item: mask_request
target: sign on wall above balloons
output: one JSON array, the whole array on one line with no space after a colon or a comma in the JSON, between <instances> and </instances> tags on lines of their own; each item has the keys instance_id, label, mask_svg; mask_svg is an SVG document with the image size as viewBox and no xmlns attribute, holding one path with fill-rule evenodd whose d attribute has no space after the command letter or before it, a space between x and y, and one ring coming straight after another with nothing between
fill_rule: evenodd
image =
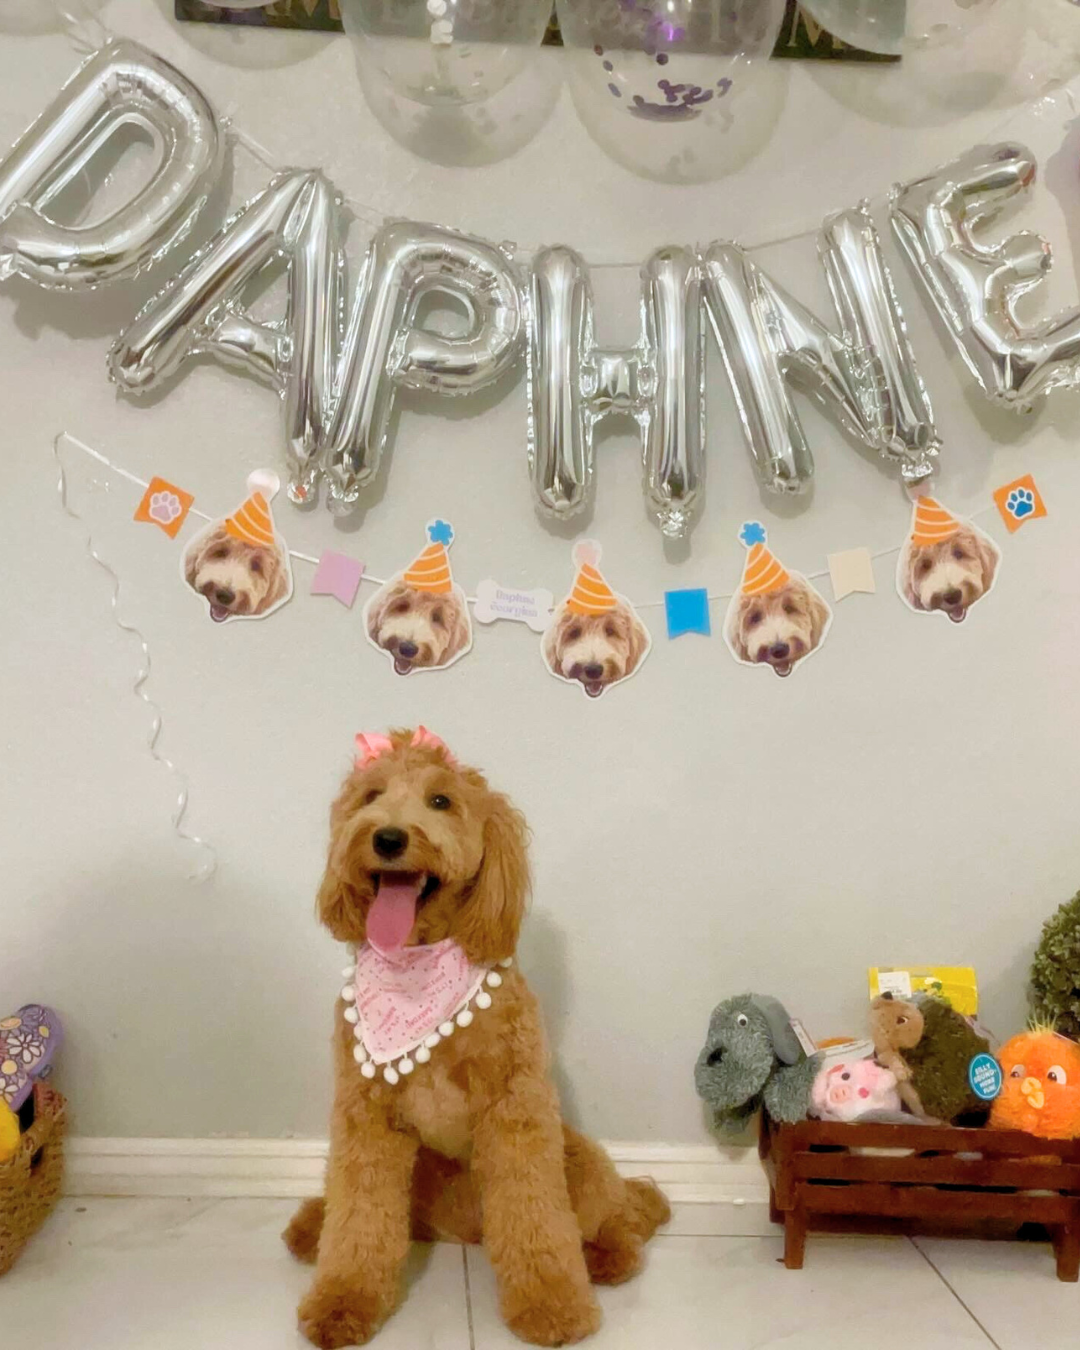
<instances>
[{"instance_id":1,"label":"sign on wall above balloons","mask_svg":"<svg viewBox=\"0 0 1080 1350\"><path fill-rule=\"evenodd\" d=\"M200 353L266 381L282 397L289 499L313 503L323 482L332 512L349 513L378 472L397 391L406 387L454 397L482 389L515 365L527 369L529 413L525 443L534 498L542 513L566 519L588 507L595 489L593 428L608 413L630 413L641 428L646 504L667 537L688 534L703 505L706 473L705 320L717 339L756 474L765 489L802 492L813 478L813 457L792 397L794 387L809 393L838 426L897 467L909 487L932 477L940 442L878 234L865 204L829 217L819 234L819 251L835 304L833 329L786 292L734 243L714 243L702 252L674 244L654 251L641 268L641 331L635 346L617 350L596 345L589 267L571 247L542 248L530 262L503 247L436 225L394 221L377 230L350 289L341 196L318 169L281 172L171 277L112 345L108 371L123 393L136 396L158 388ZM0 164L0 280L15 274L46 288L84 290L138 274L178 248L220 177L223 136L207 100L179 71L134 42L114 41L91 56ZM1035 179L1035 162L1024 146L980 146L931 175L893 190L893 228L965 361L988 396L1023 409L1057 385L1080 385L1080 309L1030 328L1015 318L1016 299L1040 281L1049 263L1049 244L1028 232L988 246L972 234ZM52 199L127 122L153 128L158 161L130 198L89 228L62 225L45 214ZM273 266L288 279L285 312L273 322L256 321L244 303L247 288ZM451 297L469 317L467 332L447 337L424 326L421 303L433 291Z\"/></svg>"}]
</instances>

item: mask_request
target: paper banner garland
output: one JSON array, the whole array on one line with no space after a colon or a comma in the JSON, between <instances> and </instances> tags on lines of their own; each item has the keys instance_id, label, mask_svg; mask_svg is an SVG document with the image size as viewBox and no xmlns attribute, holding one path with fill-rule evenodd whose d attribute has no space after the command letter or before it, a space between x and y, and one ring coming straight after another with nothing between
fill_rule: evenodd
<instances>
[{"instance_id":1,"label":"paper banner garland","mask_svg":"<svg viewBox=\"0 0 1080 1350\"><path fill-rule=\"evenodd\" d=\"M553 601L552 593L545 589L524 590L501 586L492 579L485 579L478 584L475 608L475 617L480 623L489 624L501 619L524 623L535 632L543 632L549 624Z\"/></svg>"},{"instance_id":2,"label":"paper banner garland","mask_svg":"<svg viewBox=\"0 0 1080 1350\"><path fill-rule=\"evenodd\" d=\"M427 544L410 565L381 586L364 605L363 620L369 641L390 660L397 675L407 675L415 671L444 669L472 650L472 629L466 596L462 588L453 582L448 551L455 534L447 521L432 520L426 527Z\"/></svg>"},{"instance_id":3,"label":"paper banner garland","mask_svg":"<svg viewBox=\"0 0 1080 1350\"><path fill-rule=\"evenodd\" d=\"M832 611L822 596L801 573L787 571L768 548L765 527L757 522L747 522L738 536L748 550L741 583L730 603L724 625L725 642L740 664L769 667L779 676L787 677L799 663L818 649L824 641L832 621Z\"/></svg>"},{"instance_id":4,"label":"paper banner garland","mask_svg":"<svg viewBox=\"0 0 1080 1350\"><path fill-rule=\"evenodd\" d=\"M1045 517L1047 512L1044 502L1032 476L1028 474L998 488L992 497L1009 532L1014 533L1028 521Z\"/></svg>"},{"instance_id":5,"label":"paper banner garland","mask_svg":"<svg viewBox=\"0 0 1080 1350\"><path fill-rule=\"evenodd\" d=\"M597 698L610 687L625 680L639 669L651 649L651 635L625 596L613 592L598 569L602 549L596 541L586 540L576 544L571 555L578 570L570 593L555 610L541 643L542 656L551 674L568 683L578 685L589 698Z\"/></svg>"},{"instance_id":6,"label":"paper banner garland","mask_svg":"<svg viewBox=\"0 0 1080 1350\"><path fill-rule=\"evenodd\" d=\"M872 557L868 549L863 547L826 555L833 591L834 600L838 602L854 592L874 594L876 590Z\"/></svg>"},{"instance_id":7,"label":"paper banner garland","mask_svg":"<svg viewBox=\"0 0 1080 1350\"><path fill-rule=\"evenodd\" d=\"M352 607L365 570L364 563L347 555L330 550L324 550L319 559L310 589L311 595L331 595L347 608Z\"/></svg>"},{"instance_id":8,"label":"paper banner garland","mask_svg":"<svg viewBox=\"0 0 1080 1350\"><path fill-rule=\"evenodd\" d=\"M688 633L711 635L711 627L707 588L694 588L666 591L664 597L666 623L669 640Z\"/></svg>"},{"instance_id":9,"label":"paper banner garland","mask_svg":"<svg viewBox=\"0 0 1080 1350\"><path fill-rule=\"evenodd\" d=\"M194 502L194 497L190 494L159 477L153 477L147 487L133 518L140 522L155 524L170 538L176 538Z\"/></svg>"},{"instance_id":10,"label":"paper banner garland","mask_svg":"<svg viewBox=\"0 0 1080 1350\"><path fill-rule=\"evenodd\" d=\"M273 613L290 599L294 589L288 548L275 528L270 503L280 488L278 474L265 469L253 472L247 480L248 496L231 515L213 522L192 539L181 559L181 575L188 587L205 600L211 618L218 623L231 619L262 619Z\"/></svg>"},{"instance_id":11,"label":"paper banner garland","mask_svg":"<svg viewBox=\"0 0 1080 1350\"><path fill-rule=\"evenodd\" d=\"M968 520L953 515L934 498L920 495L914 502L910 532L899 552L896 577L897 592L908 607L916 613L940 613L959 624L973 605L989 593L996 581L1001 557L999 548L990 537Z\"/></svg>"}]
</instances>

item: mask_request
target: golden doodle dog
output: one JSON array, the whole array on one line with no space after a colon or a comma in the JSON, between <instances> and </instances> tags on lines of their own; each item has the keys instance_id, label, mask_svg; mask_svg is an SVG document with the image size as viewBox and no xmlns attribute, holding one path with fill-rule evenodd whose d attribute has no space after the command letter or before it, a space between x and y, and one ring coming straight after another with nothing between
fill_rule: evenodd
<instances>
[{"instance_id":1,"label":"golden doodle dog","mask_svg":"<svg viewBox=\"0 0 1080 1350\"><path fill-rule=\"evenodd\" d=\"M729 610L725 633L729 646L739 660L748 664L767 663L778 676L789 676L796 663L817 649L831 620L831 611L821 595L798 573L788 573L785 583L775 590L758 594L738 593Z\"/></svg>"},{"instance_id":2,"label":"golden doodle dog","mask_svg":"<svg viewBox=\"0 0 1080 1350\"><path fill-rule=\"evenodd\" d=\"M390 655L396 673L403 675L417 669L446 667L471 646L471 631L465 598L457 586L444 593L422 590L401 579L381 589L369 603L365 613L368 635L372 642Z\"/></svg>"},{"instance_id":3,"label":"golden doodle dog","mask_svg":"<svg viewBox=\"0 0 1080 1350\"><path fill-rule=\"evenodd\" d=\"M945 613L955 624L964 620L970 607L993 587L1001 552L987 535L969 522L953 516L931 498L921 496L916 503L911 533L902 548L898 562L897 581L901 596L912 610Z\"/></svg>"},{"instance_id":4,"label":"golden doodle dog","mask_svg":"<svg viewBox=\"0 0 1080 1350\"><path fill-rule=\"evenodd\" d=\"M593 614L579 612L572 607L572 601L566 600L557 608L554 617L543 638L543 657L551 671L564 680L580 683L588 696L596 698L612 685L626 678L634 672L650 648L650 636L643 623L624 601L620 600L604 612Z\"/></svg>"},{"instance_id":5,"label":"golden doodle dog","mask_svg":"<svg viewBox=\"0 0 1080 1350\"><path fill-rule=\"evenodd\" d=\"M222 521L193 540L184 556L184 574L187 584L207 601L211 618L219 623L233 617L262 617L291 595L291 577L282 543L275 537L268 543L238 537L228 529L228 522Z\"/></svg>"},{"instance_id":6,"label":"golden doodle dog","mask_svg":"<svg viewBox=\"0 0 1080 1350\"><path fill-rule=\"evenodd\" d=\"M650 1180L623 1180L599 1146L562 1124L538 1002L512 961L525 908L528 880L524 818L473 769L458 765L437 738L421 730L358 738L358 759L332 808L329 855L317 902L318 915L336 939L357 948L356 985L345 989L333 1038L336 1083L324 1197L304 1203L283 1236L294 1255L315 1265L313 1282L299 1309L300 1328L312 1344L326 1349L365 1343L398 1306L410 1236L484 1243L495 1270L503 1317L518 1337L538 1345L575 1342L598 1329L601 1315L589 1282L620 1283L640 1270L644 1243L669 1216L668 1203ZM389 966L406 983L414 970L440 969L443 958L481 976L475 1014L460 1012L393 1068L377 1069L366 1047L394 1017L395 984L368 988L360 970ZM380 1009L383 996L391 998L386 1015L367 1022L359 1009Z\"/></svg>"}]
</instances>

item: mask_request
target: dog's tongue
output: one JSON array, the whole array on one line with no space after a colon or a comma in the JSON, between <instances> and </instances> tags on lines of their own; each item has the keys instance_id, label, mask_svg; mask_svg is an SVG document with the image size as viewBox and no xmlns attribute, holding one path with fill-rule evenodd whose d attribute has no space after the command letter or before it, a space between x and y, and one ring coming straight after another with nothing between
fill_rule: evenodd
<instances>
[{"instance_id":1,"label":"dog's tongue","mask_svg":"<svg viewBox=\"0 0 1080 1350\"><path fill-rule=\"evenodd\" d=\"M380 881L379 889L368 915L366 929L368 942L381 954L389 957L401 951L410 935L415 921L417 902L423 882L423 876L411 876L393 880L384 875Z\"/></svg>"}]
</instances>

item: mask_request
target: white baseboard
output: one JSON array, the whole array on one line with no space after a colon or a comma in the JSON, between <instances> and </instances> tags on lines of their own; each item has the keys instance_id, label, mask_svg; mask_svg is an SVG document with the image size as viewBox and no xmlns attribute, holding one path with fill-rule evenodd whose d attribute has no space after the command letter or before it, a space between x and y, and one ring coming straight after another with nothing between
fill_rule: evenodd
<instances>
[{"instance_id":1,"label":"white baseboard","mask_svg":"<svg viewBox=\"0 0 1080 1350\"><path fill-rule=\"evenodd\" d=\"M74 1138L68 1141L66 1191L71 1196L245 1198L303 1198L320 1192L327 1147L324 1140L113 1138ZM689 1235L750 1234L776 1232L768 1218L768 1188L754 1150L705 1146L610 1142L605 1145L623 1176L650 1175L662 1186L675 1211L668 1233Z\"/></svg>"}]
</instances>

